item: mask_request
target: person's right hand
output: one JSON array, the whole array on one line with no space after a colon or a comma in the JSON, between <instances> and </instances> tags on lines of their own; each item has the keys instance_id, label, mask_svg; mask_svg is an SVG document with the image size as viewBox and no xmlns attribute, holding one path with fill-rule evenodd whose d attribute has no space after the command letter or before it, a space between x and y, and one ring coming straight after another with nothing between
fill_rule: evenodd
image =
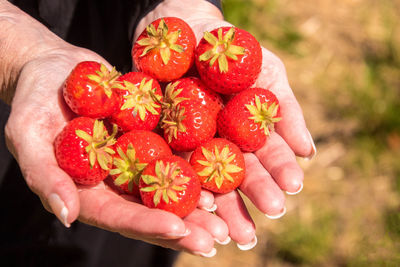
<instances>
[{"instance_id":1,"label":"person's right hand","mask_svg":"<svg viewBox=\"0 0 400 267\"><path fill-rule=\"evenodd\" d=\"M44 206L56 215L64 225L68 226L77 219L85 223L123 235L127 237L178 250L182 250L195 254L206 256L215 255L214 240L224 241L228 239L228 228L224 221L217 216L201 209L197 209L183 220L171 213L155 209L150 209L139 203L134 198L119 194L103 182L94 187L87 187L76 185L71 178L57 165L54 153L53 142L56 136L74 115L65 104L62 95L63 82L76 64L81 61L90 60L101 62L110 68L111 66L100 56L90 51L64 43L62 45L34 58L23 66L19 76L14 97L11 106L11 113L6 126L6 140L9 149L17 160L27 184L31 190L39 196ZM207 197L200 202L207 206Z\"/></svg>"}]
</instances>

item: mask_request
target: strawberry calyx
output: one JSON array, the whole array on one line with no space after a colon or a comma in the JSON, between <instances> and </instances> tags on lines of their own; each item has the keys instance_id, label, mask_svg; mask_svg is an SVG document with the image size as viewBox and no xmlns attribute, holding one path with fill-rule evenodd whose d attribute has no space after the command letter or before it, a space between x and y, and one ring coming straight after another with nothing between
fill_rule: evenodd
<instances>
[{"instance_id":1,"label":"strawberry calyx","mask_svg":"<svg viewBox=\"0 0 400 267\"><path fill-rule=\"evenodd\" d=\"M125 104L122 105L121 110L129 109L134 107L133 114L136 117L138 113L140 118L143 122L145 120L146 112L149 112L154 115L159 115L159 112L155 108L161 107L155 102L160 102L161 96L156 94L156 88L152 88L152 84L153 80L152 79L146 82L144 78L138 87L134 84L128 81L124 81L124 87L130 94L122 96L126 99Z\"/></svg>"},{"instance_id":2,"label":"strawberry calyx","mask_svg":"<svg viewBox=\"0 0 400 267\"><path fill-rule=\"evenodd\" d=\"M88 153L89 157L89 162L92 169L96 162L98 163L103 170L109 170L108 166L112 161L112 155L116 152L110 147L116 143L115 137L118 131L117 125L113 125L113 132L109 137L107 131L104 126L103 121L95 120L93 128L93 135L88 134L88 133L82 130L76 130L75 133L76 135L86 141L88 144L85 148L86 153Z\"/></svg>"},{"instance_id":3,"label":"strawberry calyx","mask_svg":"<svg viewBox=\"0 0 400 267\"><path fill-rule=\"evenodd\" d=\"M91 74L87 75L88 79L95 82L100 86L102 87L104 91L108 98L110 98L112 94L112 88L124 89L123 87L117 79L121 76L121 73L116 70L114 66L110 72L105 65L101 63L100 66L100 70L96 70L96 74Z\"/></svg>"},{"instance_id":4,"label":"strawberry calyx","mask_svg":"<svg viewBox=\"0 0 400 267\"><path fill-rule=\"evenodd\" d=\"M279 104L273 102L270 106L268 102L261 103L259 96L255 95L255 104L247 104L245 105L248 110L252 116L248 118L252 120L256 123L260 124L260 128L263 129L265 135L268 136L270 135L270 132L274 130L274 124L282 119L280 117L276 117L279 109Z\"/></svg>"},{"instance_id":5,"label":"strawberry calyx","mask_svg":"<svg viewBox=\"0 0 400 267\"><path fill-rule=\"evenodd\" d=\"M168 143L171 143L172 139L173 138L177 139L177 133L180 132L186 132L186 128L183 122L185 118L185 109L184 107L174 106L175 107L168 108L163 111L164 115L161 121L161 128L164 129L166 135L167 135L168 139Z\"/></svg>"},{"instance_id":6,"label":"strawberry calyx","mask_svg":"<svg viewBox=\"0 0 400 267\"><path fill-rule=\"evenodd\" d=\"M126 155L120 147L117 148L117 152L120 157L121 158L115 157L113 163L117 168L110 170L110 175L119 175L114 181L114 185L120 186L128 182L128 189L131 193L133 189L133 184L134 182L137 186L139 183L140 176L143 170L147 165L147 163L141 163L136 156L136 152L131 143L127 147Z\"/></svg>"},{"instance_id":7,"label":"strawberry calyx","mask_svg":"<svg viewBox=\"0 0 400 267\"><path fill-rule=\"evenodd\" d=\"M184 49L181 45L175 44L181 32L181 30L170 32L167 25L163 19L161 19L157 28L157 30L153 24L148 25L146 28L147 35L148 37L138 40L138 44L145 47L140 57L144 56L154 49L159 49L160 54L163 62L166 66L171 58L171 49L179 53L183 53Z\"/></svg>"},{"instance_id":8,"label":"strawberry calyx","mask_svg":"<svg viewBox=\"0 0 400 267\"><path fill-rule=\"evenodd\" d=\"M210 60L209 65L212 66L218 59L218 65L220 73L226 73L228 70L228 62L227 57L234 61L238 60L237 55L243 55L245 52L245 48L240 46L234 45L232 43L234 39L236 31L234 27L231 27L223 36L222 32L222 28L218 28L218 38L211 33L206 31L204 34L204 39L213 47L208 50L198 57L200 61L206 61Z\"/></svg>"},{"instance_id":9,"label":"strawberry calyx","mask_svg":"<svg viewBox=\"0 0 400 267\"><path fill-rule=\"evenodd\" d=\"M184 107L183 109L178 107L178 104L186 100L189 100L189 98L179 97L178 96L183 90L184 89L180 89L176 90L176 86L181 82L177 81L173 83L170 83L166 86L165 93L163 101L160 100L160 98L156 98L155 94L152 92L150 92L152 97L154 101L162 106L163 114L162 122L164 120L165 122L165 118L170 118L166 120L166 124L167 123L171 124L171 121L181 121L181 119L177 118L176 119L178 113L184 113ZM183 119L182 115L181 118Z\"/></svg>"},{"instance_id":10,"label":"strawberry calyx","mask_svg":"<svg viewBox=\"0 0 400 267\"><path fill-rule=\"evenodd\" d=\"M179 95L183 90L181 87L181 89L177 89L175 88L179 85L180 81L177 81L173 83L169 83L166 87L165 92L164 102L164 106L167 108L171 108L176 106L180 103L186 100L190 100L188 98L180 97L178 97Z\"/></svg>"},{"instance_id":11,"label":"strawberry calyx","mask_svg":"<svg viewBox=\"0 0 400 267\"><path fill-rule=\"evenodd\" d=\"M144 192L155 192L153 199L154 204L156 207L160 203L161 199L167 204L169 204L170 200L174 202L178 202L178 198L177 191L184 191L186 188L185 184L189 182L191 178L181 175L181 170L176 162L168 163L164 164L163 160L157 160L155 164L155 176L151 175L142 175L141 178L146 185L149 185L146 187L142 187L140 190Z\"/></svg>"},{"instance_id":12,"label":"strawberry calyx","mask_svg":"<svg viewBox=\"0 0 400 267\"><path fill-rule=\"evenodd\" d=\"M237 173L244 170L238 166L230 163L236 158L236 154L229 155L230 151L228 146L224 146L221 152L219 150L217 146L214 147L214 153L201 146L203 156L207 159L205 160L197 160L197 162L205 167L204 169L197 173L199 176L206 177L205 183L206 183L214 179L216 185L219 190L225 180L232 182L234 182L234 180L230 174L233 173Z\"/></svg>"}]
</instances>

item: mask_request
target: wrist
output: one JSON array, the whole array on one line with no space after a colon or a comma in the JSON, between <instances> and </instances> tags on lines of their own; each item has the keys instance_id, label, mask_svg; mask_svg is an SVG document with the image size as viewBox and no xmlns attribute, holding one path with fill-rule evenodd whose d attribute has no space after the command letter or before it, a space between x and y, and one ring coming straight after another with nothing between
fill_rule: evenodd
<instances>
[{"instance_id":1,"label":"wrist","mask_svg":"<svg viewBox=\"0 0 400 267\"><path fill-rule=\"evenodd\" d=\"M40 55L55 48L63 45L64 41L59 38L43 25L22 11L6 1L0 3L0 55L0 99L9 104L11 103L15 90L20 71L26 63L34 59Z\"/></svg>"},{"instance_id":2,"label":"wrist","mask_svg":"<svg viewBox=\"0 0 400 267\"><path fill-rule=\"evenodd\" d=\"M207 1L203 0L164 0L153 10L146 15L139 23L136 28L134 38L133 40L136 40L143 30L153 21L162 17L177 17L183 19L194 30L198 42L202 38L203 29L208 28L204 25L230 25L226 22L224 22L222 13L219 8Z\"/></svg>"}]
</instances>

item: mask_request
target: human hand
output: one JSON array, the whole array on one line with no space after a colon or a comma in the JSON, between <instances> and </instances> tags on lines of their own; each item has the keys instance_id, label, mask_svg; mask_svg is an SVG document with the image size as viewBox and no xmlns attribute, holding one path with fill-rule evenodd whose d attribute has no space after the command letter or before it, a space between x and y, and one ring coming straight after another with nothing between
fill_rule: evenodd
<instances>
[{"instance_id":1,"label":"human hand","mask_svg":"<svg viewBox=\"0 0 400 267\"><path fill-rule=\"evenodd\" d=\"M271 134L264 146L253 153L245 153L246 169L246 177L239 189L252 201L258 209L271 219L280 218L286 211L284 190L289 194L296 194L302 190L304 174L296 160L296 155L310 159L315 155L316 151L312 138L306 127L300 106L295 98L288 81L284 65L280 59L265 48L262 48L263 59L261 72L254 86L260 87L271 90L279 100L282 120L276 123L275 132ZM135 35L137 37L146 26L158 17L173 16L180 17L190 25L194 31L198 42L202 38L205 31L209 31L222 26L233 26L224 20L222 15L217 8L205 1L186 1L184 6L180 1L172 0L165 0L144 18L137 28ZM230 237L237 242L240 249L251 249L257 242L255 231L255 225L250 216L241 197L237 191L226 194L215 194L215 203L217 207L216 213L228 224Z\"/></svg>"},{"instance_id":2,"label":"human hand","mask_svg":"<svg viewBox=\"0 0 400 267\"><path fill-rule=\"evenodd\" d=\"M76 219L88 224L132 238L174 249L187 251L191 253L206 256L211 256L215 253L214 246L214 240L226 240L228 236L228 229L224 221L216 216L199 208L203 205L209 205L208 197L203 197L198 208L183 220L171 213L155 209L150 209L139 203L137 199L120 193L104 182L92 187L76 185L71 178L57 164L54 153L53 141L69 120L75 116L69 109L64 102L61 89L65 79L76 64L81 61L90 60L104 63L108 68L112 67L102 58L93 52L63 43L57 42L58 47L50 49L46 54L39 55L25 64L20 73L11 107L11 113L6 126L6 139L9 149L17 160L29 188L39 196L45 208L56 215L67 228Z\"/></svg>"}]
</instances>

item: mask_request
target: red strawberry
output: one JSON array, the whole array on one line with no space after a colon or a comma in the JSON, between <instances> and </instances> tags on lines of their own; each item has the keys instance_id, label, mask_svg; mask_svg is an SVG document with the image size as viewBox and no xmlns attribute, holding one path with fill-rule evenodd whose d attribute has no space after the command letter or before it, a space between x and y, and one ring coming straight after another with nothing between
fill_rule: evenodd
<instances>
[{"instance_id":1,"label":"red strawberry","mask_svg":"<svg viewBox=\"0 0 400 267\"><path fill-rule=\"evenodd\" d=\"M252 152L262 147L266 140L266 138L274 128L274 123L278 122L281 118L279 118L279 103L276 97L271 91L261 88L251 88L243 91L236 95L227 103L225 107L218 115L217 124L218 132L220 136L226 138L236 144L243 151Z\"/></svg>"},{"instance_id":2,"label":"red strawberry","mask_svg":"<svg viewBox=\"0 0 400 267\"><path fill-rule=\"evenodd\" d=\"M239 148L234 143L222 138L215 138L196 149L191 155L190 162L193 168L199 176L202 187L211 191L218 193L227 193L237 188L243 180L245 176L245 164L243 155Z\"/></svg>"},{"instance_id":3,"label":"red strawberry","mask_svg":"<svg viewBox=\"0 0 400 267\"><path fill-rule=\"evenodd\" d=\"M206 107L216 116L223 106L221 97L213 91L207 88L199 78L193 77L188 77L186 78L182 78L174 82L167 85L166 89L164 102L165 102L171 106L187 101L191 102L195 102Z\"/></svg>"},{"instance_id":4,"label":"red strawberry","mask_svg":"<svg viewBox=\"0 0 400 267\"><path fill-rule=\"evenodd\" d=\"M171 148L177 151L191 151L205 142L211 139L216 134L216 121L215 114L211 113L207 108L195 102L185 102L171 108L167 108L163 110L163 117L161 121L161 127L164 132L164 137Z\"/></svg>"},{"instance_id":5,"label":"red strawberry","mask_svg":"<svg viewBox=\"0 0 400 267\"><path fill-rule=\"evenodd\" d=\"M57 136L54 143L56 159L60 168L70 175L76 183L87 185L94 185L106 178L109 173L109 170L112 164L112 156L115 152L111 147L115 142L114 136L117 132L116 126L113 133L110 137L106 129L101 121L86 117L79 117L70 121Z\"/></svg>"},{"instance_id":6,"label":"red strawberry","mask_svg":"<svg viewBox=\"0 0 400 267\"><path fill-rule=\"evenodd\" d=\"M150 162L143 172L139 182L140 193L143 204L148 207L162 209L173 213L182 218L192 212L196 207L200 198L201 186L197 175L187 161L177 156L170 156L154 160Z\"/></svg>"},{"instance_id":7,"label":"red strawberry","mask_svg":"<svg viewBox=\"0 0 400 267\"><path fill-rule=\"evenodd\" d=\"M204 83L210 88L222 94L233 94L250 87L256 80L261 70L262 56L261 47L257 40L252 35L246 31L235 27L221 27L209 32L205 32L204 36L198 45L195 52L195 61L200 76Z\"/></svg>"},{"instance_id":8,"label":"red strawberry","mask_svg":"<svg viewBox=\"0 0 400 267\"><path fill-rule=\"evenodd\" d=\"M192 30L188 24L179 18L171 17L165 17L154 21L143 31L134 45L132 51L132 59L137 69L146 73L160 81L165 82L171 81L179 78L187 72L193 63L194 59L194 51L196 44L196 39Z\"/></svg>"},{"instance_id":9,"label":"red strawberry","mask_svg":"<svg viewBox=\"0 0 400 267\"><path fill-rule=\"evenodd\" d=\"M115 150L117 153L114 157L114 163L115 169L110 170L110 173L115 185L119 187L127 193L139 197L139 189L138 187L140 175L149 162L156 158L172 156L171 150L162 137L150 131L138 130L134 130L124 134L118 138L117 142L114 146Z\"/></svg>"},{"instance_id":10,"label":"red strawberry","mask_svg":"<svg viewBox=\"0 0 400 267\"><path fill-rule=\"evenodd\" d=\"M114 69L110 71L101 63L90 61L86 61L78 63L66 79L63 91L64 98L71 110L81 116L96 118L104 118L109 116L119 108L120 102L119 96L114 92L114 88L121 88L121 85L116 81L121 74Z\"/></svg>"},{"instance_id":11,"label":"red strawberry","mask_svg":"<svg viewBox=\"0 0 400 267\"><path fill-rule=\"evenodd\" d=\"M153 130L158 124L161 114L161 105L157 103L154 98L158 101L162 101L162 93L160 85L156 80L145 74L140 72L131 72L122 76L118 79L124 87L124 90L117 90L121 97L122 104L118 111L112 114L111 119L112 122L117 124L123 131L127 131L135 129L140 130Z\"/></svg>"}]
</instances>

